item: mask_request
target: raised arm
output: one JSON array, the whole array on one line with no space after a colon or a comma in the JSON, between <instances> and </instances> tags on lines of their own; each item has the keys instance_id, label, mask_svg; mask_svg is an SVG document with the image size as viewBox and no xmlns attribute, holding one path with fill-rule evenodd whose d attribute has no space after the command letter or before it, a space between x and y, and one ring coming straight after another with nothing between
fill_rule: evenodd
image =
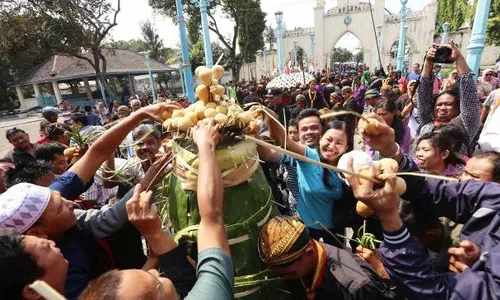
<instances>
[{"instance_id":1,"label":"raised arm","mask_svg":"<svg viewBox=\"0 0 500 300\"><path fill-rule=\"evenodd\" d=\"M214 124L213 118L209 123L200 127L196 126L192 129L193 135L193 139L198 148L199 162L200 160L198 175L198 187L197 191L198 205L201 219L198 231L198 251L199 253L206 249L213 248L222 248L229 256L230 252L224 225L223 214L223 184L220 170L215 153L215 149L219 139L218 126Z\"/></svg>"},{"instance_id":2,"label":"raised arm","mask_svg":"<svg viewBox=\"0 0 500 300\"><path fill-rule=\"evenodd\" d=\"M187 251L182 245L178 246L176 242L166 233L161 230L161 223L156 206L151 204L153 200L151 191L141 195L142 190L145 186L138 184L135 188L133 197L127 202L126 207L128 217L131 222L144 237L148 244L149 248L154 255L158 256L163 275L171 280L175 287L176 292L183 297L192 289L196 281L196 275L195 268L192 266L187 258Z\"/></svg>"},{"instance_id":3,"label":"raised arm","mask_svg":"<svg viewBox=\"0 0 500 300\"><path fill-rule=\"evenodd\" d=\"M125 138L128 133L145 119L152 119L160 122L162 121L160 117L163 111L168 110L168 105L163 103L147 106L142 108L123 120L100 136L92 145L82 158L75 163L69 170L77 175L84 184L91 180L91 179L102 164L115 150Z\"/></svg>"},{"instance_id":4,"label":"raised arm","mask_svg":"<svg viewBox=\"0 0 500 300\"><path fill-rule=\"evenodd\" d=\"M395 191L395 178L389 178L381 189L374 189L372 182L348 178L356 198L366 204L374 211L381 223L384 231L384 241L380 249L384 266L392 281L402 288L410 298L420 299L425 296L431 299L449 299L456 281L452 274L439 274L433 271L431 262L428 254L425 250L408 232L399 215L399 198ZM372 174L376 174L379 170L372 168ZM348 164L352 172L352 159ZM397 170L388 170L392 173Z\"/></svg>"},{"instance_id":5,"label":"raised arm","mask_svg":"<svg viewBox=\"0 0 500 300\"><path fill-rule=\"evenodd\" d=\"M263 107L266 112L274 117L274 119L268 116L266 116L269 125L269 131L272 138L275 139L276 143L284 148L286 147L287 150L291 151L300 155L305 155L305 146L296 142L291 139L278 121L277 115L271 110L267 108Z\"/></svg>"},{"instance_id":6,"label":"raised arm","mask_svg":"<svg viewBox=\"0 0 500 300\"><path fill-rule=\"evenodd\" d=\"M470 72L458 78L459 83L460 97L460 115L462 123L464 127L467 132L468 140L468 149L472 149L476 137L481 125L481 105L479 100L477 96L477 90L476 85L474 81L473 73Z\"/></svg>"},{"instance_id":7,"label":"raised arm","mask_svg":"<svg viewBox=\"0 0 500 300\"><path fill-rule=\"evenodd\" d=\"M257 149L259 154L259 158L264 161L269 162L271 162L278 163L281 157L281 153L280 153L275 150L260 146L257 146Z\"/></svg>"},{"instance_id":8,"label":"raised arm","mask_svg":"<svg viewBox=\"0 0 500 300\"><path fill-rule=\"evenodd\" d=\"M420 83L417 90L418 96L418 116L421 121L421 125L427 124L433 121L434 117L434 108L432 96L432 69L434 64L434 60L436 49L433 45L427 52L422 72L420 79Z\"/></svg>"},{"instance_id":9,"label":"raised arm","mask_svg":"<svg viewBox=\"0 0 500 300\"><path fill-rule=\"evenodd\" d=\"M156 206L152 203L153 193L150 191L143 193L144 188L139 184L135 187L133 195L126 203L126 212L130 221L145 238L152 252L157 255L162 255L172 250L177 247L177 243L166 233L162 232L161 223Z\"/></svg>"}]
</instances>

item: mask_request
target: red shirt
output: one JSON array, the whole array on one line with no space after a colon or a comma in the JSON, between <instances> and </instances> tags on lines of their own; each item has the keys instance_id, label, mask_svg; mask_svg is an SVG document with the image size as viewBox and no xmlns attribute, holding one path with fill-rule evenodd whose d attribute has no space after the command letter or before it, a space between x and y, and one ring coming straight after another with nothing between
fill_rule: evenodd
<instances>
[{"instance_id":1,"label":"red shirt","mask_svg":"<svg viewBox=\"0 0 500 300\"><path fill-rule=\"evenodd\" d=\"M50 141L50 139L48 137L44 136L43 136L37 140L36 143L36 144L41 145L47 143L51 142Z\"/></svg>"}]
</instances>

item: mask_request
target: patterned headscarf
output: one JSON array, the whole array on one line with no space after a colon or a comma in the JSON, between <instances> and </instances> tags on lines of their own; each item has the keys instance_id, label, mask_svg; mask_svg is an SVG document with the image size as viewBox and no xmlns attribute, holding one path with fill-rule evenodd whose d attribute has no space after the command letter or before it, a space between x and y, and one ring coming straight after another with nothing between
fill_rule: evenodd
<instances>
[{"instance_id":1,"label":"patterned headscarf","mask_svg":"<svg viewBox=\"0 0 500 300\"><path fill-rule=\"evenodd\" d=\"M258 241L258 250L261 260L267 265L282 265L293 261L299 258L305 251L310 241L310 237L309 232L305 225L297 217L277 216L267 222L261 230Z\"/></svg>"}]
</instances>

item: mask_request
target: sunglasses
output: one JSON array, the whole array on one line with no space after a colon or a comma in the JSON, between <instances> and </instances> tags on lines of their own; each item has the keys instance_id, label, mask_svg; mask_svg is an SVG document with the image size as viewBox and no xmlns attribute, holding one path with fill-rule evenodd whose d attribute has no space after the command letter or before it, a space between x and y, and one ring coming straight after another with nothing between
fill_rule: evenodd
<instances>
[{"instance_id":1,"label":"sunglasses","mask_svg":"<svg viewBox=\"0 0 500 300\"><path fill-rule=\"evenodd\" d=\"M493 74L492 73L488 73L488 74L485 75L487 76L493 76Z\"/></svg>"}]
</instances>

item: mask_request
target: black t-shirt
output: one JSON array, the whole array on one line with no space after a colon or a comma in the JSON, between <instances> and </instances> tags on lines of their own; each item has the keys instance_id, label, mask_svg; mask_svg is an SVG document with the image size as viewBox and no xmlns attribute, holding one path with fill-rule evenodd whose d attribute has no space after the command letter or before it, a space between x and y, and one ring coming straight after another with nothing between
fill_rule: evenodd
<instances>
[{"instance_id":1,"label":"black t-shirt","mask_svg":"<svg viewBox=\"0 0 500 300\"><path fill-rule=\"evenodd\" d=\"M323 91L325 101L329 102L330 100L330 96L331 94L336 92L336 87L332 85L327 85L324 89L324 93Z\"/></svg>"},{"instance_id":2,"label":"black t-shirt","mask_svg":"<svg viewBox=\"0 0 500 300\"><path fill-rule=\"evenodd\" d=\"M292 105L296 103L296 97L302 93L299 91L295 91L291 93L290 98L291 98L290 101L289 105Z\"/></svg>"},{"instance_id":3,"label":"black t-shirt","mask_svg":"<svg viewBox=\"0 0 500 300\"><path fill-rule=\"evenodd\" d=\"M244 98L249 94L245 91L237 91L236 94L237 99L238 103L243 104L244 100Z\"/></svg>"},{"instance_id":4,"label":"black t-shirt","mask_svg":"<svg viewBox=\"0 0 500 300\"><path fill-rule=\"evenodd\" d=\"M268 107L274 111L277 115L279 121L285 126L289 123L290 117L290 111L288 107L282 104L280 104L276 106L270 104ZM285 119L286 117L286 124L284 123Z\"/></svg>"},{"instance_id":5,"label":"black t-shirt","mask_svg":"<svg viewBox=\"0 0 500 300\"><path fill-rule=\"evenodd\" d=\"M316 98L311 92L311 95L314 100L314 101L311 100L309 96L309 91L304 92L304 94L306 98L306 108L314 108L318 110L322 109L323 108L328 108L328 106L326 102L324 100L322 94L316 91Z\"/></svg>"},{"instance_id":6,"label":"black t-shirt","mask_svg":"<svg viewBox=\"0 0 500 300\"><path fill-rule=\"evenodd\" d=\"M247 104L248 103L258 102L259 104L261 101L261 99L255 95L254 94L250 94L244 98L243 103Z\"/></svg>"}]
</instances>

